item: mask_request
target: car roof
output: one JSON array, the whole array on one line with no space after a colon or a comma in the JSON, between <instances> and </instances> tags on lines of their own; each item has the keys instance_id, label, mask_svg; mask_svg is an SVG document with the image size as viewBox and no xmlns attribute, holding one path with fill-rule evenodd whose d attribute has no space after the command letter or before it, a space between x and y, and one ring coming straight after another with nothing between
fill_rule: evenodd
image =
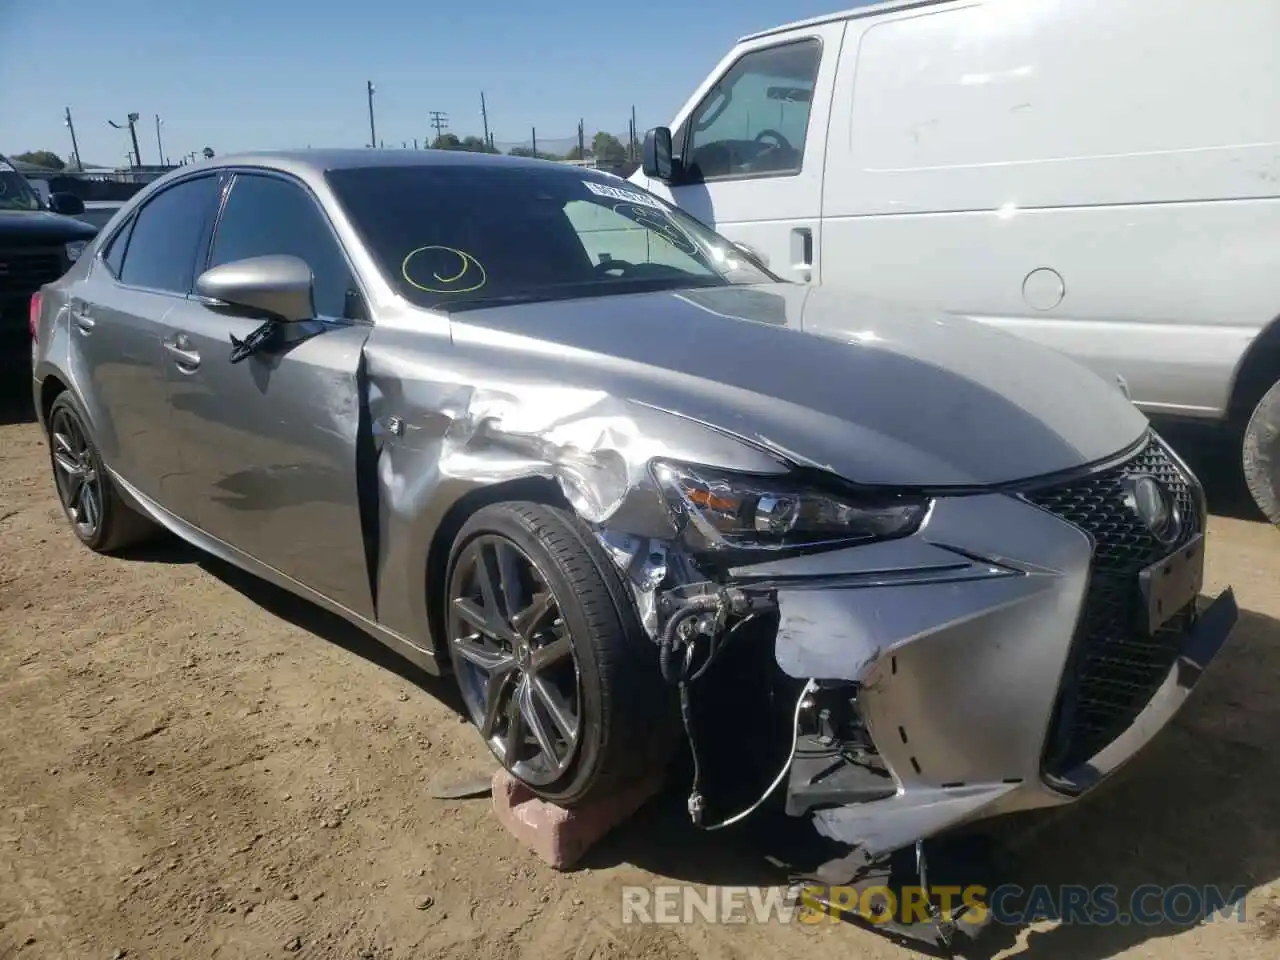
<instances>
[{"instance_id":1,"label":"car roof","mask_svg":"<svg viewBox=\"0 0 1280 960\"><path fill-rule=\"evenodd\" d=\"M817 26L848 19L904 8L926 6L942 2L944 0L863 0L841 11L787 23L741 37L737 42L741 43L751 41L794 30Z\"/></svg>"},{"instance_id":2,"label":"car roof","mask_svg":"<svg viewBox=\"0 0 1280 960\"><path fill-rule=\"evenodd\" d=\"M224 155L181 168L185 171L240 166L266 167L306 177L322 176L328 172L337 170L418 166L469 166L508 169L519 167L534 169L554 168L580 170L545 160L457 150L426 149L422 150L367 149L315 149L274 151Z\"/></svg>"}]
</instances>

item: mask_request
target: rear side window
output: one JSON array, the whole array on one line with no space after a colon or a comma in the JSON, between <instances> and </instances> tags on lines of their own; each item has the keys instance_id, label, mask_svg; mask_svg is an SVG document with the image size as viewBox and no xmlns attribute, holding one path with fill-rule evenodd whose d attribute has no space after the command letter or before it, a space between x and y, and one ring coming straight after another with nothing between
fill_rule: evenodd
<instances>
[{"instance_id":1,"label":"rear side window","mask_svg":"<svg viewBox=\"0 0 1280 960\"><path fill-rule=\"evenodd\" d=\"M118 275L124 284L183 294L189 293L192 287L196 253L210 212L216 200L217 179L209 176L183 182L164 190L148 202L135 217Z\"/></svg>"},{"instance_id":2,"label":"rear side window","mask_svg":"<svg viewBox=\"0 0 1280 960\"><path fill-rule=\"evenodd\" d=\"M113 276L120 278L124 258L136 218L134 218L117 231L109 241L102 258Z\"/></svg>"}]
</instances>

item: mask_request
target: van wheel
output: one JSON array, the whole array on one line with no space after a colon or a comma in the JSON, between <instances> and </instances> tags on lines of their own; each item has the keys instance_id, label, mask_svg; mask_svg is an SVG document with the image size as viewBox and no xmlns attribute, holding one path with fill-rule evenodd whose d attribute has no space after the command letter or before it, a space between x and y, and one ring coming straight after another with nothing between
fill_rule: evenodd
<instances>
[{"instance_id":1,"label":"van wheel","mask_svg":"<svg viewBox=\"0 0 1280 960\"><path fill-rule=\"evenodd\" d=\"M1246 428L1243 441L1243 465L1244 475L1253 498L1265 516L1274 524L1280 525L1280 382L1276 382L1262 398L1254 410Z\"/></svg>"}]
</instances>

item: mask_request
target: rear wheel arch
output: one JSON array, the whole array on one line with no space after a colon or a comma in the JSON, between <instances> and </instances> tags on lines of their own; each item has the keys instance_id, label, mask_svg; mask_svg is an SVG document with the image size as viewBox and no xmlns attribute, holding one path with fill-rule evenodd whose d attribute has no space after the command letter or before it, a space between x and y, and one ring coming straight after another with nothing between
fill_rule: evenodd
<instances>
[{"instance_id":1,"label":"rear wheel arch","mask_svg":"<svg viewBox=\"0 0 1280 960\"><path fill-rule=\"evenodd\" d=\"M67 385L56 375L51 374L44 377L41 383L39 401L39 410L41 421L47 426L54 401L62 393L68 389Z\"/></svg>"}]
</instances>

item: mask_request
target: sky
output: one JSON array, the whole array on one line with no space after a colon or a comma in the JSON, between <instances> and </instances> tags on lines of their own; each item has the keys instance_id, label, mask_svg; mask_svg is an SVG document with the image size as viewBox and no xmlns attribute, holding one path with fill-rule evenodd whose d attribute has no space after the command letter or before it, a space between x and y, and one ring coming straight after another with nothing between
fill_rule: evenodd
<instances>
[{"instance_id":1,"label":"sky","mask_svg":"<svg viewBox=\"0 0 1280 960\"><path fill-rule=\"evenodd\" d=\"M428 125L430 110L447 113L449 131L461 136L481 133L480 94L486 96L490 128L499 144L527 141L534 126L540 143L574 136L581 118L589 137L600 128L625 137L633 105L640 130L667 123L740 35L842 8L842 0L796 0L781 4L758 0L650 0L640 3L574 0L481 0L446 2L385 0L0 0L0 154L49 149L66 159L72 150L63 110L70 108L83 162L113 166L127 163L129 132L109 127L136 111L142 163L157 162L156 114L161 117L163 150L171 161L209 145L219 154L257 149L368 145L369 122L366 80L375 83L374 112L377 136L388 148L435 135Z\"/></svg>"}]
</instances>

